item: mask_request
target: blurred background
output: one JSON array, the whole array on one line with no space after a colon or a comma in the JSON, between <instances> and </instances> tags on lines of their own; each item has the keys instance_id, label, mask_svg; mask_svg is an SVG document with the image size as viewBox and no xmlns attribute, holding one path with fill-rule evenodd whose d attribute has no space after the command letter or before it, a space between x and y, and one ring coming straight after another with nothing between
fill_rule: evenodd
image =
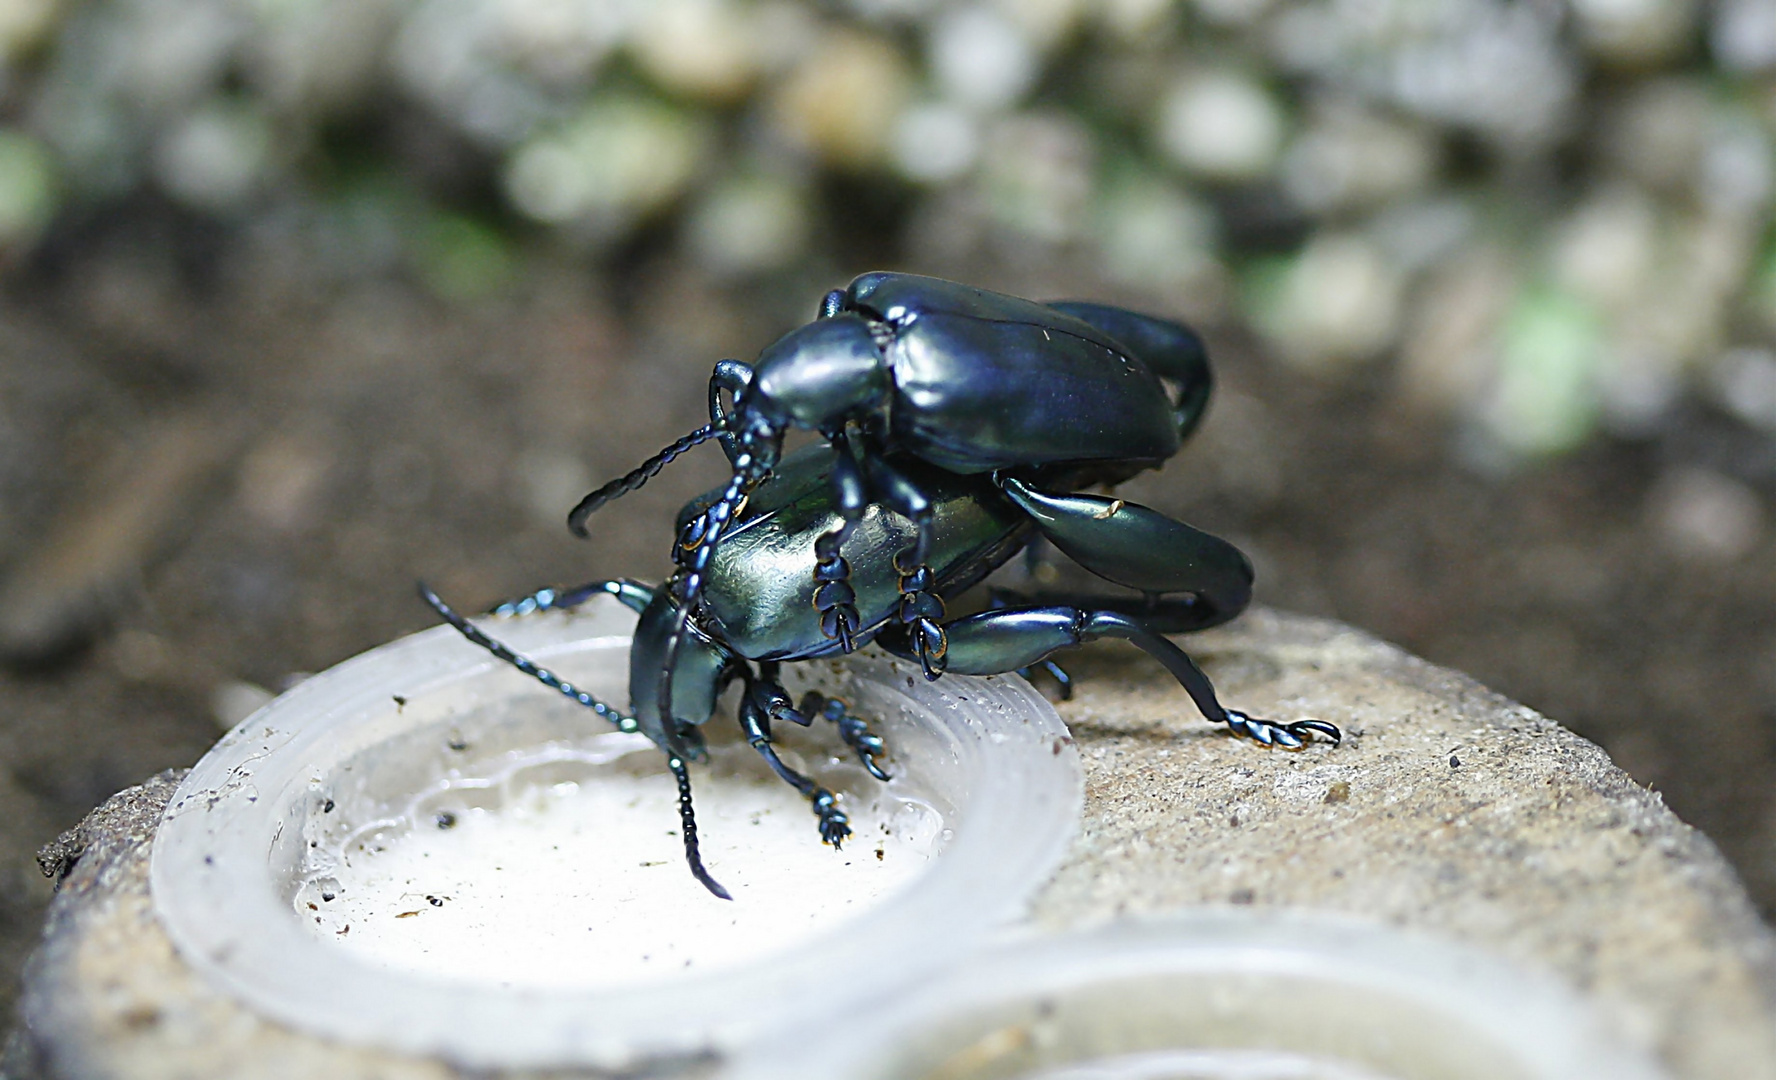
<instances>
[{"instance_id":1,"label":"blurred background","mask_svg":"<svg viewBox=\"0 0 1776 1080\"><path fill-rule=\"evenodd\" d=\"M1769 915L1776 903L1776 573L1776 0L0 0L0 1008L9 1004L49 893L30 855L114 790L198 757L221 732L296 678L432 621L412 592L420 575L471 609L549 582L663 573L672 512L721 476L719 453L701 450L595 520L590 544L569 537L563 515L580 495L700 423L708 370L810 319L823 292L870 268L939 274L1034 298L1095 298L1186 319L1208 333L1220 380L1210 419L1183 456L1123 492L1237 541L1255 558L1261 602L1347 620L1478 678L1594 738L1726 850Z\"/></svg>"}]
</instances>

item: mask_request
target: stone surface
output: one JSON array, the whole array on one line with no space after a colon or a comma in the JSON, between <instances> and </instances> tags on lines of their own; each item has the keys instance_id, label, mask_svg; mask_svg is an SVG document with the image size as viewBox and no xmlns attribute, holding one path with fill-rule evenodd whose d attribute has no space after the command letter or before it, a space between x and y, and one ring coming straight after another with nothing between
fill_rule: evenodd
<instances>
[{"instance_id":1,"label":"stone surface","mask_svg":"<svg viewBox=\"0 0 1776 1080\"><path fill-rule=\"evenodd\" d=\"M171 770L111 798L76 828L44 849L44 869L64 874L39 949L27 967L18 1029L9 1037L0 1064L3 1080L116 1077L134 1080L179 1080L198 1077L306 1080L323 1076L338 1080L444 1080L461 1074L441 1063L398 1058L380 1052L327 1044L257 1017L213 989L180 961L154 916L149 890L148 853L160 816L183 774Z\"/></svg>"},{"instance_id":2,"label":"stone surface","mask_svg":"<svg viewBox=\"0 0 1776 1080\"><path fill-rule=\"evenodd\" d=\"M1188 639L1230 705L1281 720L1317 716L1345 729L1343 746L1316 745L1298 753L1261 750L1204 725L1160 670L1130 650L1095 646L1070 661L1079 695L1059 707L1079 742L1088 776L1084 828L1067 861L1034 903L1032 918L1043 929L1068 929L1203 904L1279 905L1334 911L1440 934L1560 977L1586 995L1623 1037L1653 1048L1680 1079L1776 1077L1776 944L1716 849L1583 739L1474 683L1337 624L1259 611L1230 627ZM153 919L147 888L147 842L178 776L166 773L113 799L45 854L46 870L65 874L41 947L28 972L21 1024L5 1052L4 1080L156 1080L175 1077L441 1078L462 1075L448 1066L324 1043L255 1017L218 994L181 964Z\"/></svg>"},{"instance_id":3,"label":"stone surface","mask_svg":"<svg viewBox=\"0 0 1776 1080\"><path fill-rule=\"evenodd\" d=\"M1140 657L1099 649L1071 668L1078 696L1059 708L1080 744L1087 780L1085 820L1073 853L1034 907L1037 922L1057 929L1214 903L1307 907L1436 932L1558 976L1590 998L1624 1036L1653 1049L1678 1078L1776 1077L1776 943L1715 846L1627 776L1595 745L1464 677L1334 623L1261 611L1187 642L1231 707L1277 719L1323 718L1344 729L1345 743L1293 752L1255 752L1181 712L1176 689L1148 675Z\"/></svg>"}]
</instances>

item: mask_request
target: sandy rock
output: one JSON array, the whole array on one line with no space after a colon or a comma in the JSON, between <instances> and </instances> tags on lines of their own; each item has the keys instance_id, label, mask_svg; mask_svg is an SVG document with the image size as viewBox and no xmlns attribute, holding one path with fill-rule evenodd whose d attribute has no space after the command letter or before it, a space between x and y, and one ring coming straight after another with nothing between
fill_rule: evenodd
<instances>
[{"instance_id":1,"label":"sandy rock","mask_svg":"<svg viewBox=\"0 0 1776 1080\"><path fill-rule=\"evenodd\" d=\"M1776 1077L1776 943L1713 844L1670 814L1657 794L1638 787L1594 745L1474 683L1338 624L1263 611L1189 641L1231 706L1278 719L1323 718L1344 728L1343 745L1316 744L1299 753L1262 750L1203 724L1158 669L1127 649L1091 648L1070 664L1080 692L1060 709L1078 740L1088 778L1083 829L1066 862L1034 902L1031 919L1039 930L1071 930L1203 905L1277 906L1335 912L1444 936L1562 979L1590 1000L1621 1037L1653 1049L1679 1079ZM28 972L21 1018L0 1072L8 1080L192 1077L442 1078L460 1075L445 1065L326 1043L253 1016L184 967L154 920L147 885L148 841L177 775L165 774L114 798L45 854L46 870L65 875L41 947ZM714 1075L719 1062L688 1063L689 1075Z\"/></svg>"}]
</instances>

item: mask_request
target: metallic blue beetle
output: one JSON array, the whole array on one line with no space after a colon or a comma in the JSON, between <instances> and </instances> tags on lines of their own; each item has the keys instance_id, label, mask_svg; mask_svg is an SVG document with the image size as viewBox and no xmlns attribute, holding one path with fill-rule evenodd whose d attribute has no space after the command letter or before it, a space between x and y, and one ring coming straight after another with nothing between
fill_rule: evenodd
<instances>
[{"instance_id":1,"label":"metallic blue beetle","mask_svg":"<svg viewBox=\"0 0 1776 1080\"><path fill-rule=\"evenodd\" d=\"M1081 303L1040 304L936 279L878 272L826 296L817 319L766 348L754 365L720 361L710 379L711 422L587 497L570 513L569 527L582 536L588 516L611 499L638 488L675 457L706 440L719 439L734 467L731 479L681 512L674 577L658 589L630 581L600 581L569 590L546 589L494 609L503 616L572 607L604 592L640 613L631 654L631 715L624 715L490 639L422 586L426 600L467 637L627 730L644 732L665 751L679 787L687 858L696 877L718 896L728 896L701 866L685 761L702 756L701 726L730 682L744 682L739 718L748 738L777 773L811 800L824 840L837 846L851 831L832 793L783 764L771 743L771 722L826 716L879 780L882 743L843 703L814 697L796 709L778 679L779 664L849 651L871 641L920 664L928 680L945 673L990 674L1026 669L1061 648L1104 637L1123 637L1164 663L1206 717L1258 742L1299 749L1314 732L1336 741L1340 731L1324 721L1272 722L1223 708L1199 667L1163 634L1207 628L1239 615L1251 596L1251 565L1233 545L1137 504L1073 490L1119 482L1174 455L1203 414L1212 381L1200 339L1185 326L1112 307ZM1040 535L1084 568L1140 596L994 594L993 608L952 620L945 606ZM782 441L791 426L816 430L826 441L783 460Z\"/></svg>"}]
</instances>

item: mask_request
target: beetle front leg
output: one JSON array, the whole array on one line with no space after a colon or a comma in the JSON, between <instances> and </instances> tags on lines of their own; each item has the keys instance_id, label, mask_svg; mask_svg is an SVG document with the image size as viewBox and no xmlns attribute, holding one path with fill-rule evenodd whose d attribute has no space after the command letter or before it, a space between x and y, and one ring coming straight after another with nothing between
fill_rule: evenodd
<instances>
[{"instance_id":1,"label":"beetle front leg","mask_svg":"<svg viewBox=\"0 0 1776 1080\"><path fill-rule=\"evenodd\" d=\"M819 822L819 831L823 841L838 849L851 833L847 815L838 807L836 796L829 790L785 764L772 743L770 728L773 719L785 719L805 725L809 721L792 707L788 693L772 678L756 678L746 673L746 689L739 708L739 720L750 745L759 752L773 772L808 799Z\"/></svg>"}]
</instances>

